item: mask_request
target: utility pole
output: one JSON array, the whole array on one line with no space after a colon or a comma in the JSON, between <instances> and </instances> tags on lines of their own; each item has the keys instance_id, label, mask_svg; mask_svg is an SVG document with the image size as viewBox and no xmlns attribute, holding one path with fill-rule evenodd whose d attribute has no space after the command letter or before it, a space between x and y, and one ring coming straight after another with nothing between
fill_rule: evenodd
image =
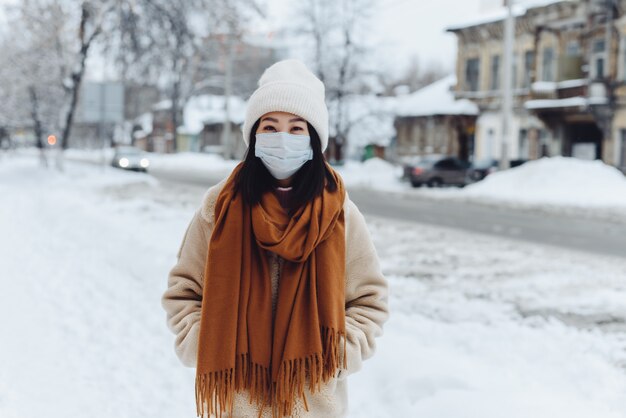
<instances>
[{"instance_id":1,"label":"utility pole","mask_svg":"<svg viewBox=\"0 0 626 418\"><path fill-rule=\"evenodd\" d=\"M605 111L602 114L602 129L603 137L602 141L606 144L610 141L612 134L612 125L614 113L614 82L617 78L617 73L614 78L611 64L612 52L612 34L614 17L613 12L614 0L606 0L605 44L604 52L605 58L605 67L603 76L604 78L605 94L607 99L607 103L604 107ZM602 160L603 156L602 149L605 147L600 147L595 158Z\"/></svg>"},{"instance_id":2,"label":"utility pole","mask_svg":"<svg viewBox=\"0 0 626 418\"><path fill-rule=\"evenodd\" d=\"M612 35L613 13L613 0L605 0L606 13L605 32L605 49L604 72L603 77L608 80L611 76L611 49Z\"/></svg>"},{"instance_id":3,"label":"utility pole","mask_svg":"<svg viewBox=\"0 0 626 418\"><path fill-rule=\"evenodd\" d=\"M104 81L99 82L99 95L100 101L98 129L99 144L101 147L101 166L103 171L106 164L105 149L105 105L106 86Z\"/></svg>"},{"instance_id":4,"label":"utility pole","mask_svg":"<svg viewBox=\"0 0 626 418\"><path fill-rule=\"evenodd\" d=\"M225 115L222 133L223 154L225 159L229 159L232 158L232 152L231 143L232 139L231 130L231 123L230 98L232 94L232 80L234 48L233 41L233 33L227 34L226 45L227 51L226 51L225 74L224 99L224 111Z\"/></svg>"},{"instance_id":5,"label":"utility pole","mask_svg":"<svg viewBox=\"0 0 626 418\"><path fill-rule=\"evenodd\" d=\"M502 170L508 169L510 165L508 150L509 145L512 144L512 102L513 96L512 87L512 65L514 38L514 20L512 8L513 0L504 0L507 11L507 15L504 24L503 64L502 93L502 111L503 117L501 147L501 155L499 167Z\"/></svg>"}]
</instances>

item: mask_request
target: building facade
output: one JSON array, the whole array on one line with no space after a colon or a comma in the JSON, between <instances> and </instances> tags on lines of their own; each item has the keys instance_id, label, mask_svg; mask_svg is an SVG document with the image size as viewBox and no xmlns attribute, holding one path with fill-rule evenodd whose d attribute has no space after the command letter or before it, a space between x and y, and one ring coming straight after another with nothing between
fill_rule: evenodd
<instances>
[{"instance_id":1,"label":"building facade","mask_svg":"<svg viewBox=\"0 0 626 418\"><path fill-rule=\"evenodd\" d=\"M584 0L546 2L541 6L516 11L513 59L513 81L514 113L512 130L514 134L508 144L508 158L513 159L535 159L544 156L562 155L588 159L601 159L606 163L626 170L626 14L626 1ZM475 139L475 158L499 158L502 144L502 124L501 99L504 21L505 11L499 15L447 29L457 35L458 47L456 70L458 81L455 92L456 97L472 100L479 108Z\"/></svg>"},{"instance_id":2,"label":"building facade","mask_svg":"<svg viewBox=\"0 0 626 418\"><path fill-rule=\"evenodd\" d=\"M455 156L462 160L469 161L474 154L474 137L478 107L468 99L456 99L452 89L457 83L456 77L452 75L437 81L411 94L399 98L394 123L396 132L395 151L396 158L400 160L406 157L436 154Z\"/></svg>"}]
</instances>

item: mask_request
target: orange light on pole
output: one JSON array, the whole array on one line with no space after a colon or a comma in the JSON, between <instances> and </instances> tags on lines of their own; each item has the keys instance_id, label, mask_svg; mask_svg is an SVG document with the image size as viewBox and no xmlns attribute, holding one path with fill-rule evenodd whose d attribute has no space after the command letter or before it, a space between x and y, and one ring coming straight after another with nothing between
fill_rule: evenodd
<instances>
[{"instance_id":1,"label":"orange light on pole","mask_svg":"<svg viewBox=\"0 0 626 418\"><path fill-rule=\"evenodd\" d=\"M52 146L56 144L57 140L56 136L54 135L49 135L47 139L48 143L48 144Z\"/></svg>"}]
</instances>

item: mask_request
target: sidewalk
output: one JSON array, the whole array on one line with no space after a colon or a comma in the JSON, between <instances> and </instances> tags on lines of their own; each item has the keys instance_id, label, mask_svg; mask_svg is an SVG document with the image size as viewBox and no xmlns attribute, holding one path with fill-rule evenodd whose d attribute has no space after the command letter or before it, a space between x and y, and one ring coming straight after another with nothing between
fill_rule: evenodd
<instances>
[{"instance_id":1,"label":"sidewalk","mask_svg":"<svg viewBox=\"0 0 626 418\"><path fill-rule=\"evenodd\" d=\"M350 417L509 418L591 418L626 417L626 334L619 324L626 321L625 261L439 228L367 218L391 291L391 317L379 342L376 356L365 363L364 370L350 378ZM198 201L187 192L170 198L150 176L68 162L65 174L38 169L35 157L16 157L1 163L0 249L1 259L0 326L7 337L0 346L0 356L8 361L0 372L0 416L11 418L64 418L84 415L86 410L93 418L194 417L194 370L184 368L178 361L159 301L183 233Z\"/></svg>"}]
</instances>

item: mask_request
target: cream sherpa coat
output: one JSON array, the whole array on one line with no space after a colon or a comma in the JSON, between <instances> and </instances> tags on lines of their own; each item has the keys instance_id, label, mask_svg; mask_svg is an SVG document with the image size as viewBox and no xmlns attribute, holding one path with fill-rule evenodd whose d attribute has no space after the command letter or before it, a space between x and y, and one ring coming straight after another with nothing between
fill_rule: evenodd
<instances>
[{"instance_id":1,"label":"cream sherpa coat","mask_svg":"<svg viewBox=\"0 0 626 418\"><path fill-rule=\"evenodd\" d=\"M307 391L308 413L301 401L296 402L293 417L322 418L343 417L347 415L347 376L361 369L363 361L373 355L375 346L374 339L382 334L382 326L388 317L386 280L380 270L378 258L363 216L347 195L344 206L346 225L346 267L345 288L347 369L341 370L336 378L324 386L322 391L312 394ZM178 253L178 262L171 270L168 281L168 288L162 296L162 305L167 314L167 324L175 335L175 350L182 363L188 367L196 367L202 297L203 275L210 237L214 221L214 206L225 180L207 190L201 206L194 215L187 229ZM239 394L235 399L233 418L259 417L259 411L254 404L249 403L246 394ZM277 255L268 252L272 274L273 306L275 305L282 261ZM267 410L260 416L271 417L271 413Z\"/></svg>"}]
</instances>

